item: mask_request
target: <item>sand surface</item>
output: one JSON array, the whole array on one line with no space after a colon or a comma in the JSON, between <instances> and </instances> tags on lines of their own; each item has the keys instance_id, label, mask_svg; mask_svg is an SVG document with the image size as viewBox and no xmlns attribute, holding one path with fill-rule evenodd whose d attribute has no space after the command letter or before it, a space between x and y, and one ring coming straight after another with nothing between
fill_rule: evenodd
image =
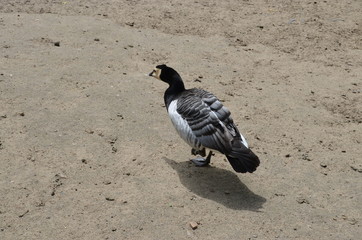
<instances>
[{"instance_id":1,"label":"sand surface","mask_svg":"<svg viewBox=\"0 0 362 240\"><path fill-rule=\"evenodd\" d=\"M360 239L362 232L362 144L362 1L344 1L200 1L189 0L157 1L94 1L3 0L0 6L0 239L299 239ZM236 174L221 153L214 156L210 167L198 168L190 163L190 149L177 135L168 117L162 99L167 85L145 75L160 63L167 63L181 74L187 87L201 87L216 94L232 112L232 116L253 150L261 158L261 165L254 174ZM193 231L190 222L198 225Z\"/></svg>"}]
</instances>

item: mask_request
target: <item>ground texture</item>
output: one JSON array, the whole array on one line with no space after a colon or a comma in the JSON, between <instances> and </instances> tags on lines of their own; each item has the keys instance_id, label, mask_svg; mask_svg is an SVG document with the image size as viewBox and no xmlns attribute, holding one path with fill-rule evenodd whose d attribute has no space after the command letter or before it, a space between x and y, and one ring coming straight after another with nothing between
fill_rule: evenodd
<instances>
[{"instance_id":1,"label":"ground texture","mask_svg":"<svg viewBox=\"0 0 362 240\"><path fill-rule=\"evenodd\" d=\"M170 1L118 1L114 0L96 1L3 0L0 6L0 239L289 239L359 239L361 235L362 195L362 126L362 1L265 1L215 1L174 0ZM187 87L201 87L216 94L232 112L232 116L253 150L261 158L261 165L254 174L236 174L222 154L215 154L209 168L198 168L190 164L190 149L177 135L167 115L163 102L164 83L146 76L156 64L167 63L181 74ZM193 231L190 221L198 226Z\"/></svg>"}]
</instances>

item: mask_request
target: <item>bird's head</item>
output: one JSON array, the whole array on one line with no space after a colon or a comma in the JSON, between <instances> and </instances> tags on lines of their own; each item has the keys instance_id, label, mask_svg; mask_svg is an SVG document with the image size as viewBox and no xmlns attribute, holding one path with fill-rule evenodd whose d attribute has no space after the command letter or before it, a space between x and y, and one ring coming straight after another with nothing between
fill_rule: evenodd
<instances>
[{"instance_id":1,"label":"bird's head","mask_svg":"<svg viewBox=\"0 0 362 240\"><path fill-rule=\"evenodd\" d=\"M148 75L156 78L169 84L174 80L177 78L177 79L181 79L179 75L174 69L169 67L164 64L160 65L157 65L153 71Z\"/></svg>"}]
</instances>

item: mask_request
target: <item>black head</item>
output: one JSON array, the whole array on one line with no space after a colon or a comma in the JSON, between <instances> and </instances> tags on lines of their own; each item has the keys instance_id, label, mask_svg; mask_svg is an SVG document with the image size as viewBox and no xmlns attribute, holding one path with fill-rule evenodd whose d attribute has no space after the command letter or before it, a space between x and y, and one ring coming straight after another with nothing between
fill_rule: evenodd
<instances>
[{"instance_id":1,"label":"black head","mask_svg":"<svg viewBox=\"0 0 362 240\"><path fill-rule=\"evenodd\" d=\"M169 67L164 64L160 65L157 65L153 71L148 75L156 78L170 84L173 81L177 78L177 79L181 79L179 75L174 69Z\"/></svg>"}]
</instances>

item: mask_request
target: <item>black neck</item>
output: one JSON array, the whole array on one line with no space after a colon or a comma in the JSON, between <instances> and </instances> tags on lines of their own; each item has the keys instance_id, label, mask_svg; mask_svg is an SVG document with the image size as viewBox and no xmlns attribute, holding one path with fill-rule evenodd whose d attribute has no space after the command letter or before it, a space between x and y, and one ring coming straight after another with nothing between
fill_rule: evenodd
<instances>
[{"instance_id":1,"label":"black neck","mask_svg":"<svg viewBox=\"0 0 362 240\"><path fill-rule=\"evenodd\" d=\"M179 75L175 75L172 79L170 79L168 88L165 92L164 97L165 104L167 109L172 100L173 100L181 93L186 90L185 89L184 84L180 76Z\"/></svg>"}]
</instances>

